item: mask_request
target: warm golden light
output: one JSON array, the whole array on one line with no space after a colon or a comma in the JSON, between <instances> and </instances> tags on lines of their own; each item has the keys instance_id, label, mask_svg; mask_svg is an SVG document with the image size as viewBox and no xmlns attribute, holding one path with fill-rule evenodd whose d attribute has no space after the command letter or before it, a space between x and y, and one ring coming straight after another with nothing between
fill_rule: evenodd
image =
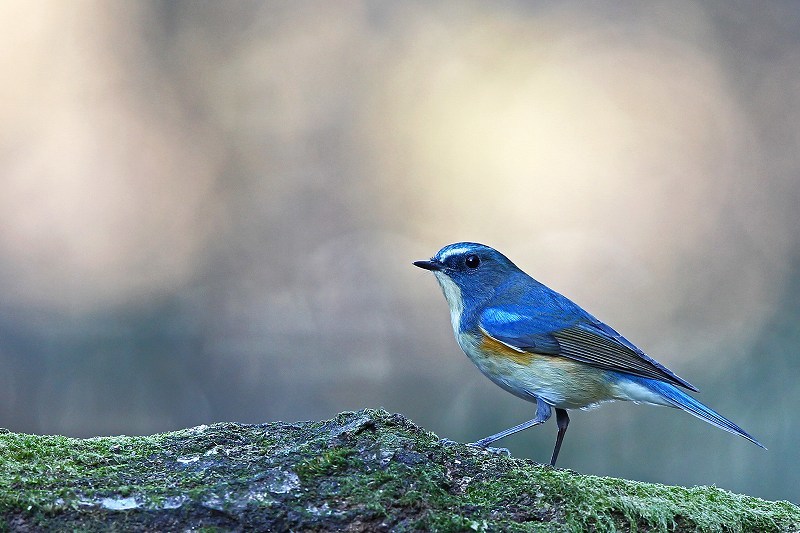
<instances>
[{"instance_id":1,"label":"warm golden light","mask_svg":"<svg viewBox=\"0 0 800 533\"><path fill-rule=\"evenodd\" d=\"M20 431L73 434L146 433L220 420L254 421L328 418L340 410L382 406L399 411L448 438L465 439L522 421L532 407L485 382L457 348L445 303L432 276L410 265L451 242L471 240L494 246L532 275L585 307L704 392L701 399L753 432L770 448L768 460L720 436L708 435L714 455L676 453L684 444L656 435L670 415L608 405L575 427L563 463L584 471L687 484L719 485L782 499L800 483L783 474L794 461L798 323L798 206L800 202L800 50L794 3L721 5L683 0L668 3L558 2L260 2L3 0L0 11L0 426ZM522 448L533 457L537 435L533 432ZM673 432L702 431L690 419Z\"/></svg>"},{"instance_id":2,"label":"warm golden light","mask_svg":"<svg viewBox=\"0 0 800 533\"><path fill-rule=\"evenodd\" d=\"M414 229L439 244L463 238L485 241L514 250L514 259L545 279L632 322L642 317L630 312L630 299L647 302L650 324L666 321L688 305L685 291L668 291L654 300L649 294L685 283L687 262L703 254L712 266L708 271L691 273L700 285L719 286L714 298L690 304L703 308L712 324L703 324L721 336L752 334L764 318L763 306L777 296L777 287L750 273L763 271L765 258L749 253L740 237L725 230L733 224L751 225L757 213L746 208L731 212L730 201L746 207L751 200L735 187L752 156L744 147L756 135L736 99L735 88L725 76L721 58L691 42L683 43L656 33L620 34L614 24L593 21L590 28L559 12L529 18L467 10L446 25L433 27L422 18L411 23L409 43L383 70L379 96L367 116L365 137L370 140L372 174L401 189L396 197L404 209L425 215L409 217ZM786 257L791 249L766 235L771 255ZM691 30L704 40L703 18L693 21ZM737 271L719 275L734 253ZM623 299L614 296L621 286L633 291Z\"/></svg>"}]
</instances>

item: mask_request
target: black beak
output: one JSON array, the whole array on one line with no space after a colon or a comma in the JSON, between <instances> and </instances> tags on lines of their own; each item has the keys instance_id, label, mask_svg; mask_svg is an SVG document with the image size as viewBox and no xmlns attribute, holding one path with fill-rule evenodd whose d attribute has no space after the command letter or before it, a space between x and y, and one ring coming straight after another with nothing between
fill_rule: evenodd
<instances>
[{"instance_id":1,"label":"black beak","mask_svg":"<svg viewBox=\"0 0 800 533\"><path fill-rule=\"evenodd\" d=\"M432 261L417 261L413 262L413 265L427 270L434 271L438 271L442 270L443 266L442 264L436 261L430 260Z\"/></svg>"}]
</instances>

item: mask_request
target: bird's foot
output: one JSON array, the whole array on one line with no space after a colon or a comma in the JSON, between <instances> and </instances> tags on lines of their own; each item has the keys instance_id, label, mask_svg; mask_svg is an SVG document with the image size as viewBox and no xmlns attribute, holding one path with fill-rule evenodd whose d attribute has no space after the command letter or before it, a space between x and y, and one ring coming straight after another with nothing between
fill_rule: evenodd
<instances>
[{"instance_id":1,"label":"bird's foot","mask_svg":"<svg viewBox=\"0 0 800 533\"><path fill-rule=\"evenodd\" d=\"M464 444L473 448L477 448L491 454L498 455L504 455L510 457L511 455L510 451L506 448L502 448L490 447L486 444L482 443L482 441L476 441L478 442ZM461 443L445 438L443 438L438 441L440 445L447 446L451 446L460 445Z\"/></svg>"},{"instance_id":2,"label":"bird's foot","mask_svg":"<svg viewBox=\"0 0 800 533\"><path fill-rule=\"evenodd\" d=\"M489 447L487 444L482 443L482 441L478 441L473 443L468 443L467 446L481 449L491 454L498 455L504 455L510 457L511 455L510 450L506 448Z\"/></svg>"}]
</instances>

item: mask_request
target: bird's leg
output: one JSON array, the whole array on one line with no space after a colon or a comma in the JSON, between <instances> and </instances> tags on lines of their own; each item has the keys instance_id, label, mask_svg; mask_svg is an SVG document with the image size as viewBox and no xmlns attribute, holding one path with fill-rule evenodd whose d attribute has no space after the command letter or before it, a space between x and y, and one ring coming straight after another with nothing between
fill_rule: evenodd
<instances>
[{"instance_id":1,"label":"bird's leg","mask_svg":"<svg viewBox=\"0 0 800 533\"><path fill-rule=\"evenodd\" d=\"M527 421L470 444L472 446L485 448L493 442L507 436L543 423L549 419L551 415L551 410L550 406L540 399L537 398L537 410L535 419Z\"/></svg>"},{"instance_id":2,"label":"bird's leg","mask_svg":"<svg viewBox=\"0 0 800 533\"><path fill-rule=\"evenodd\" d=\"M557 437L553 453L550 464L551 466L555 466L560 449L569 423L569 419L567 411L559 408L555 408L557 425L558 429Z\"/></svg>"}]
</instances>

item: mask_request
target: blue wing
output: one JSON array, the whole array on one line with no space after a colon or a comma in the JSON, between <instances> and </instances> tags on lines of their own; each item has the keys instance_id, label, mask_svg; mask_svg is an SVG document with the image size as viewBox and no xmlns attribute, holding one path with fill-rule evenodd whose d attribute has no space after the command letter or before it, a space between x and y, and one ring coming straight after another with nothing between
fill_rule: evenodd
<instances>
[{"instance_id":1,"label":"blue wing","mask_svg":"<svg viewBox=\"0 0 800 533\"><path fill-rule=\"evenodd\" d=\"M485 308L480 315L479 322L480 328L489 336L519 351L564 357L600 368L663 381L697 391L695 387L652 359L612 328L598 320L570 302L558 302L571 304L570 308L554 307L552 312L542 311L531 313L530 307L515 305Z\"/></svg>"}]
</instances>

